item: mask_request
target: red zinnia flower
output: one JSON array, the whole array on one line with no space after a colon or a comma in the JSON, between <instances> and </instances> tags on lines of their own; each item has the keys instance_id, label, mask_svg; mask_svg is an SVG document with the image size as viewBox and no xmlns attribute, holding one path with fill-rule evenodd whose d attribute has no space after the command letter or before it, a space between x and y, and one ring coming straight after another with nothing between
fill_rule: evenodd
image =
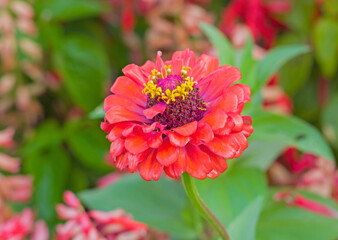
<instances>
[{"instance_id":1,"label":"red zinnia flower","mask_svg":"<svg viewBox=\"0 0 338 240\"><path fill-rule=\"evenodd\" d=\"M228 36L232 36L235 29L237 23L243 21L250 30L252 35L256 42L263 41L263 46L266 48L270 48L274 40L278 30L279 29L287 27L279 21L274 15L276 14L288 12L291 8L291 4L286 0L273 0L269 1L259 0L233 0L225 9L223 13L220 25L220 29L225 32Z\"/></svg>"},{"instance_id":2,"label":"red zinnia flower","mask_svg":"<svg viewBox=\"0 0 338 240\"><path fill-rule=\"evenodd\" d=\"M241 74L237 68L229 66L219 66L219 59L204 54L196 61L194 53L189 50L174 52L172 60L164 62L161 58L161 52L158 52L156 62L147 61L144 65L140 67L133 64L126 66L123 70L125 76L118 77L110 92L115 94L107 97L104 102L105 120L100 126L108 133L107 137L111 142L110 154L116 166L120 169L129 168L130 173L138 169L142 178L149 181L153 179L158 181L163 169L171 178L178 178L185 171L192 176L199 179L214 178L227 169L226 159L237 158L248 145L247 139L253 131L251 116L240 116L245 103L250 101L250 88L242 84L230 85L241 78Z\"/></svg>"}]
</instances>

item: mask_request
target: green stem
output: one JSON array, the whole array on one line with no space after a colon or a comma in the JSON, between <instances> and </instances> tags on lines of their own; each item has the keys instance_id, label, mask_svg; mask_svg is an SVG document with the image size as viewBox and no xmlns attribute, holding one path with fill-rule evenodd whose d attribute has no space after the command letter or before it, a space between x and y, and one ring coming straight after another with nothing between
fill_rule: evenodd
<instances>
[{"instance_id":1,"label":"green stem","mask_svg":"<svg viewBox=\"0 0 338 240\"><path fill-rule=\"evenodd\" d=\"M201 198L198 192L193 179L188 173L184 172L182 175L182 181L186 192L189 198L193 205L197 208L199 212L218 233L223 240L230 240L230 236L229 235L224 227L216 217L206 205Z\"/></svg>"}]
</instances>

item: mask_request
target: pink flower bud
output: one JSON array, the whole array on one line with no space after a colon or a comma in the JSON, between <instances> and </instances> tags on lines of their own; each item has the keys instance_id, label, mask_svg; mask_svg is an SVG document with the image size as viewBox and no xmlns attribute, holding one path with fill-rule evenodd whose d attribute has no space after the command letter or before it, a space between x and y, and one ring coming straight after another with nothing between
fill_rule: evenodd
<instances>
[{"instance_id":1,"label":"pink flower bud","mask_svg":"<svg viewBox=\"0 0 338 240\"><path fill-rule=\"evenodd\" d=\"M19 171L20 165L20 160L18 158L14 158L8 155L1 153L0 154L0 169L1 169L8 172L14 173Z\"/></svg>"},{"instance_id":2,"label":"pink flower bud","mask_svg":"<svg viewBox=\"0 0 338 240\"><path fill-rule=\"evenodd\" d=\"M58 214L59 218L67 220L72 219L74 219L78 217L81 213L79 210L71 207L68 207L62 204L57 204L56 209L56 210Z\"/></svg>"},{"instance_id":3,"label":"pink flower bud","mask_svg":"<svg viewBox=\"0 0 338 240\"><path fill-rule=\"evenodd\" d=\"M49 231L47 226L45 222L41 220L35 223L34 231L32 236L32 240L48 240L49 238Z\"/></svg>"},{"instance_id":4,"label":"pink flower bud","mask_svg":"<svg viewBox=\"0 0 338 240\"><path fill-rule=\"evenodd\" d=\"M38 44L31 40L26 38L20 40L19 45L23 52L27 54L30 57L36 60L38 60L42 59L42 52L40 47Z\"/></svg>"},{"instance_id":5,"label":"pink flower bud","mask_svg":"<svg viewBox=\"0 0 338 240\"><path fill-rule=\"evenodd\" d=\"M13 137L15 133L15 129L11 127L9 127L1 131L0 132L0 147L8 148L13 146L14 144ZM11 77L8 75L7 75L0 79L0 92L1 94L1 90L2 84L1 83L3 80L6 81L10 79ZM6 79L4 79L5 77ZM8 77L9 79L7 79Z\"/></svg>"},{"instance_id":6,"label":"pink flower bud","mask_svg":"<svg viewBox=\"0 0 338 240\"><path fill-rule=\"evenodd\" d=\"M26 18L31 19L34 17L34 13L33 9L29 3L22 1L13 1L11 4L11 8L16 15L20 18Z\"/></svg>"},{"instance_id":7,"label":"pink flower bud","mask_svg":"<svg viewBox=\"0 0 338 240\"><path fill-rule=\"evenodd\" d=\"M66 191L63 196L63 199L65 203L74 208L78 208L82 207L81 203L75 195L75 194L70 191Z\"/></svg>"}]
</instances>

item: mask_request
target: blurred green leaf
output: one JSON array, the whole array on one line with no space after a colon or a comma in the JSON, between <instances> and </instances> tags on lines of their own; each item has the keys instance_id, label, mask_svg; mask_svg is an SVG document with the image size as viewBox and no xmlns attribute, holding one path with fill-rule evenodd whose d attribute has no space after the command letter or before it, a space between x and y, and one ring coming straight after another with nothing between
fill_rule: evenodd
<instances>
[{"instance_id":1,"label":"blurred green leaf","mask_svg":"<svg viewBox=\"0 0 338 240\"><path fill-rule=\"evenodd\" d=\"M338 1L334 0L326 0L322 2L324 11L325 11L325 15L329 16L330 18L331 16L333 20L335 17L337 21L338 11Z\"/></svg>"},{"instance_id":2,"label":"blurred green leaf","mask_svg":"<svg viewBox=\"0 0 338 240\"><path fill-rule=\"evenodd\" d=\"M263 200L263 196L259 196L249 204L237 218L229 225L228 230L232 240L255 240L256 231L256 227L260 213L262 209ZM245 229L244 231L242 230Z\"/></svg>"},{"instance_id":3,"label":"blurred green leaf","mask_svg":"<svg viewBox=\"0 0 338 240\"><path fill-rule=\"evenodd\" d=\"M242 56L240 66L239 64L239 69L241 73L243 78L247 78L250 73L256 62L253 57L252 53L253 49L253 43L254 45L252 38L250 34L249 35L248 33L246 42Z\"/></svg>"},{"instance_id":4,"label":"blurred green leaf","mask_svg":"<svg viewBox=\"0 0 338 240\"><path fill-rule=\"evenodd\" d=\"M277 141L263 140L253 140L249 137L249 146L242 154L239 158L234 160L238 166L245 167L253 167L258 168L263 170L267 170L272 162L273 162L278 158L280 154L285 148L285 143Z\"/></svg>"},{"instance_id":5,"label":"blurred green leaf","mask_svg":"<svg viewBox=\"0 0 338 240\"><path fill-rule=\"evenodd\" d=\"M334 95L336 96L333 96L329 103L325 108L322 115L321 116L321 121L323 132L325 136L332 145L333 146L338 150L338 113L337 109L338 103L338 94Z\"/></svg>"},{"instance_id":6,"label":"blurred green leaf","mask_svg":"<svg viewBox=\"0 0 338 240\"><path fill-rule=\"evenodd\" d=\"M277 202L273 200L273 194L277 191L272 191L267 198L266 204L261 214L258 225L257 232L257 240L297 240L301 239L314 240L332 240L338 238L338 219L331 218L307 211L298 207L288 206L283 202ZM327 200L323 198L317 197L313 200L319 201L326 205ZM310 198L310 195L306 196Z\"/></svg>"},{"instance_id":7,"label":"blurred green leaf","mask_svg":"<svg viewBox=\"0 0 338 240\"><path fill-rule=\"evenodd\" d=\"M208 24L204 22L200 22L199 25L204 34L206 35L213 45L217 51L218 53L218 57L220 61L220 65L234 65L234 54L231 43L224 35L219 29L212 25Z\"/></svg>"},{"instance_id":8,"label":"blurred green leaf","mask_svg":"<svg viewBox=\"0 0 338 240\"><path fill-rule=\"evenodd\" d=\"M38 210L39 218L46 220L50 225L54 222L56 217L55 210L55 206L57 202L61 201L63 192L64 192L68 179L70 166L70 160L60 141L55 141L55 136L59 136L62 131L54 122L47 122L42 125L39 128L36 135L27 143L29 151L23 156L24 161L23 166L25 172L33 176L34 180L34 202ZM29 146L31 144L36 147L30 148Z\"/></svg>"},{"instance_id":9,"label":"blurred green leaf","mask_svg":"<svg viewBox=\"0 0 338 240\"><path fill-rule=\"evenodd\" d=\"M38 127L35 131L33 136L31 140L26 143L23 148L22 153L24 155L29 155L41 152L50 146L58 145L62 143L63 137L63 132L64 131L60 130L60 126L54 121L46 121Z\"/></svg>"},{"instance_id":10,"label":"blurred green leaf","mask_svg":"<svg viewBox=\"0 0 338 240\"><path fill-rule=\"evenodd\" d=\"M251 135L251 140L256 140L267 141L286 144L284 146L294 146L298 149L302 151L309 152L326 158L330 160L334 160L333 154L330 148L327 143L317 129L306 122L302 120L292 116L280 115L272 113L266 112L256 112L253 118L253 124L254 132L252 136ZM257 163L259 160L257 158Z\"/></svg>"},{"instance_id":11,"label":"blurred green leaf","mask_svg":"<svg viewBox=\"0 0 338 240\"><path fill-rule=\"evenodd\" d=\"M92 119L103 119L105 115L105 112L103 110L103 103L101 104L95 108L92 112L89 113L89 117Z\"/></svg>"},{"instance_id":12,"label":"blurred green leaf","mask_svg":"<svg viewBox=\"0 0 338 240\"><path fill-rule=\"evenodd\" d=\"M65 38L61 49L56 54L56 67L60 70L64 80L64 84L74 102L84 110L89 111L93 109L103 101L103 96L105 84L108 79L109 71L108 59L104 49L99 43L90 38L80 35L72 35Z\"/></svg>"},{"instance_id":13,"label":"blurred green leaf","mask_svg":"<svg viewBox=\"0 0 338 240\"><path fill-rule=\"evenodd\" d=\"M312 0L298 0L296 1L292 1L292 6L290 10L287 14L281 14L281 16L287 24L286 25L295 32L297 33L299 39L308 36L311 31L311 29L313 25L313 21L314 13L316 10L316 2Z\"/></svg>"},{"instance_id":14,"label":"blurred green leaf","mask_svg":"<svg viewBox=\"0 0 338 240\"><path fill-rule=\"evenodd\" d=\"M66 128L66 132L67 132L65 140L67 144L72 152L83 165L93 170L103 172L107 172L112 169L105 163L105 157L109 150L109 141L105 137L105 133L98 126L88 123L87 124L80 121L74 121L72 122L68 122Z\"/></svg>"},{"instance_id":15,"label":"blurred green leaf","mask_svg":"<svg viewBox=\"0 0 338 240\"><path fill-rule=\"evenodd\" d=\"M302 85L304 86L297 91L296 91L292 97L293 103L293 113L300 118L309 122L313 124L317 124L316 122L321 110L321 107L319 103L318 92L319 76L318 68L311 72L310 77L306 84Z\"/></svg>"},{"instance_id":16,"label":"blurred green leaf","mask_svg":"<svg viewBox=\"0 0 338 240\"><path fill-rule=\"evenodd\" d=\"M69 177L69 180L67 184L67 189L74 192L78 192L83 190L89 187L89 181L88 176L86 172L77 166L75 165L71 167L71 173Z\"/></svg>"},{"instance_id":17,"label":"blurred green leaf","mask_svg":"<svg viewBox=\"0 0 338 240\"><path fill-rule=\"evenodd\" d=\"M338 61L338 22L328 19L323 18L318 21L314 27L313 35L313 39L316 59L318 62L325 76L331 79L337 71Z\"/></svg>"},{"instance_id":18,"label":"blurred green leaf","mask_svg":"<svg viewBox=\"0 0 338 240\"><path fill-rule=\"evenodd\" d=\"M264 59L259 62L257 68L257 72L256 81L248 85L252 88L252 92L255 93L263 88L263 87L272 75L278 71L286 62L295 57L302 54L309 52L310 48L304 45L289 45L287 46L283 46L277 47L268 52Z\"/></svg>"},{"instance_id":19,"label":"blurred green leaf","mask_svg":"<svg viewBox=\"0 0 338 240\"><path fill-rule=\"evenodd\" d=\"M313 56L310 54L304 54L304 55L296 57L283 66L283 68L279 71L279 75L281 79L281 84L284 90L290 95L292 95L304 85L310 76L313 64Z\"/></svg>"},{"instance_id":20,"label":"blurred green leaf","mask_svg":"<svg viewBox=\"0 0 338 240\"><path fill-rule=\"evenodd\" d=\"M49 0L47 1L40 1L37 5L37 9L41 19L48 21L67 21L78 20L83 18L87 18L100 15L107 10L108 5L100 1L88 0Z\"/></svg>"},{"instance_id":21,"label":"blurred green leaf","mask_svg":"<svg viewBox=\"0 0 338 240\"><path fill-rule=\"evenodd\" d=\"M243 214L246 215L245 211L248 206L247 211L251 212L250 206L259 196L263 196L267 190L267 185L264 172L258 169L250 168L239 168L236 166L231 167L224 173L215 179L195 180L199 192L202 198L210 209L226 228L234 221L243 221L235 219Z\"/></svg>"},{"instance_id":22,"label":"blurred green leaf","mask_svg":"<svg viewBox=\"0 0 338 240\"><path fill-rule=\"evenodd\" d=\"M163 178L156 182L153 181L149 182L145 181L135 174L126 176L121 179L117 182L103 189L89 190L85 191L80 194L80 198L88 208L105 211L109 211L118 208L123 208L137 220L164 231L168 231L172 237L179 239L191 239L196 238L198 233L194 226L190 225L183 217L182 211L184 210L188 201L182 186L175 182L167 180Z\"/></svg>"}]
</instances>

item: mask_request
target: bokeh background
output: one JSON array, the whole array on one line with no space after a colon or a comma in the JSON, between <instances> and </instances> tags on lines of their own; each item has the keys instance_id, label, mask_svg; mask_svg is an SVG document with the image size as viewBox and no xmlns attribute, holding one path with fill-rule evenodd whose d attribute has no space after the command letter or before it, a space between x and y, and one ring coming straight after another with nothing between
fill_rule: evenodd
<instances>
[{"instance_id":1,"label":"bokeh background","mask_svg":"<svg viewBox=\"0 0 338 240\"><path fill-rule=\"evenodd\" d=\"M29 239L33 238L34 221L47 223L50 239L57 235L55 225L62 223L55 209L66 190L85 193L82 197L88 208L106 210L122 207L135 216L136 220L146 222L152 230L146 235L151 239L212 239L213 232L202 224L185 199L183 190L170 182L152 183L144 185L136 177L120 181L127 173L117 171L108 155L109 143L99 125L103 118L102 103L115 79L122 74L122 68L131 63L141 65L148 59L154 59L158 50L162 51L164 59L169 59L174 51L190 48L198 55L204 53L219 57L221 62L241 66L243 80L247 83L254 79L252 69L244 68L273 55L262 68L274 68L274 61L279 66L260 89L260 108L279 115L259 115L256 120L258 137L253 138L240 166L255 166L260 172L248 168L236 171L226 179L213 182L220 190L208 190L208 180L200 184L200 188L210 198L206 203L212 203L212 195L220 202L216 203L234 211L221 220L228 224L243 212L241 202L251 199L250 185L258 189L261 183L271 189L286 186L307 191L304 196L294 192L285 192L270 200L278 205L267 205L260 215L250 215L258 226L248 239L338 239L338 173L335 160L338 155L338 1L330 0L161 0L0 0L0 230L6 223L25 210L32 210L32 227L18 239ZM157 204L164 199L156 197L163 186L174 195L182 196L178 205L167 203L166 211ZM112 183L116 186L105 192L94 192ZM295 54L289 54L289 45L300 46ZM322 139L326 145L320 150L311 147L322 145ZM230 194L237 196L230 201L224 200ZM312 138L302 141L309 132ZM145 208L141 213L137 208ZM166 222L169 214L172 219Z\"/></svg>"}]
</instances>

